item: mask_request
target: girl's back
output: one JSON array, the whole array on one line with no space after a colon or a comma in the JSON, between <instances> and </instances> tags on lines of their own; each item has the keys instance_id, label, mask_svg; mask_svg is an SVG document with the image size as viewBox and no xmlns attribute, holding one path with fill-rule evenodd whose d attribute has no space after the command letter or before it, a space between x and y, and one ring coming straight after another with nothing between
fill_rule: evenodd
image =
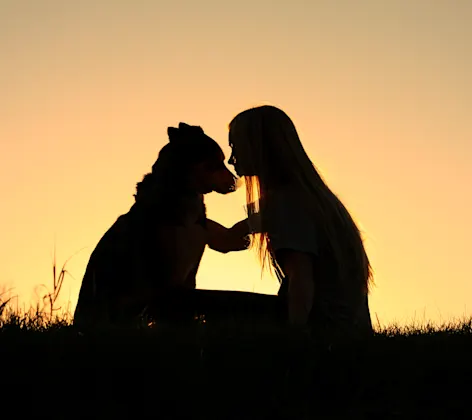
<instances>
[{"instance_id":1,"label":"girl's back","mask_svg":"<svg viewBox=\"0 0 472 420\"><path fill-rule=\"evenodd\" d=\"M356 280L358 264L355 259L355 255L345 250L346 259L344 263L346 267L353 267L352 277L342 281L339 270L339 265L320 226L316 224L305 202L303 193L291 186L283 186L268 196L268 206L271 210L268 219L268 230L270 234L270 243L277 259L283 266L284 254L285 250L292 250L311 254L313 263L314 300L309 322L319 333L324 330L339 331L344 335L351 332L355 335L366 333L371 333L372 329L367 299L367 292L360 282ZM279 295L287 293L289 278L284 280ZM342 234L344 227L339 225L339 230ZM340 245L349 246L348 240Z\"/></svg>"}]
</instances>

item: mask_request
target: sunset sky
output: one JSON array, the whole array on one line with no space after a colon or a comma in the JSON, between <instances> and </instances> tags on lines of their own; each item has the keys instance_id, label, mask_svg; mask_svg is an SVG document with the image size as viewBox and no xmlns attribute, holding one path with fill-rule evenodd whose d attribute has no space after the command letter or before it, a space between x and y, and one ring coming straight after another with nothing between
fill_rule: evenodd
<instances>
[{"instance_id":1,"label":"sunset sky","mask_svg":"<svg viewBox=\"0 0 472 420\"><path fill-rule=\"evenodd\" d=\"M82 277L91 252L107 228L132 205L135 185L150 168L167 139L166 128L181 121L200 126L221 145L229 158L228 123L238 112L258 104L278 105L293 119L307 152L330 186L350 210L362 229L377 282L370 299L373 321L382 324L428 320L441 321L472 314L472 164L472 2L467 0L270 0L108 0L0 0L0 157L0 189L4 200L0 210L0 284L29 306L36 286L51 283L54 240L59 264L84 247L66 266L75 278L68 277L60 300L75 306ZM275 293L279 283L267 274L262 277L255 252L248 251L226 255L206 250L197 278L197 287ZM244 189L229 196L207 195L208 216L229 227L244 217Z\"/></svg>"}]
</instances>

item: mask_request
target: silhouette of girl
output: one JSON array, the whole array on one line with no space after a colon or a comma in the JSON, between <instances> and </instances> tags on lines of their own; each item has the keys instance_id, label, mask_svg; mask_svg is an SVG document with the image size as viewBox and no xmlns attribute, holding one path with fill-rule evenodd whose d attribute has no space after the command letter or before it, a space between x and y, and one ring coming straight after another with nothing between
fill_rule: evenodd
<instances>
[{"instance_id":1,"label":"silhouette of girl","mask_svg":"<svg viewBox=\"0 0 472 420\"><path fill-rule=\"evenodd\" d=\"M373 333L368 304L368 292L372 277L372 272L359 230L346 208L325 183L304 150L293 122L282 110L272 106L260 106L240 113L229 124L229 143L233 152L228 162L245 181L248 217L245 221L249 224L254 246L258 249L263 269L267 263L275 272L281 284L278 295L285 299L289 324L297 326L307 326L314 332L345 337L359 337Z\"/></svg>"}]
</instances>

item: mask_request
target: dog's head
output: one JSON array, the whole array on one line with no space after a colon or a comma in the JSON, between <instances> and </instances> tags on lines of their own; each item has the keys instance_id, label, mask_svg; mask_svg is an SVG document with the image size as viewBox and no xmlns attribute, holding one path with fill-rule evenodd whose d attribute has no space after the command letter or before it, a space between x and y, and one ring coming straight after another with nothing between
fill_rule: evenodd
<instances>
[{"instance_id":1,"label":"dog's head","mask_svg":"<svg viewBox=\"0 0 472 420\"><path fill-rule=\"evenodd\" d=\"M236 177L230 171L225 164L225 157L223 152L219 145L213 139L206 135L201 127L197 126L193 126L183 123L179 123L179 127L168 127L168 131L169 142L160 152L158 161L165 156L167 160L172 162L173 172L187 179L191 184L199 193L204 194L214 191L221 194L226 194L236 190ZM156 169L157 161L153 168L153 173Z\"/></svg>"}]
</instances>

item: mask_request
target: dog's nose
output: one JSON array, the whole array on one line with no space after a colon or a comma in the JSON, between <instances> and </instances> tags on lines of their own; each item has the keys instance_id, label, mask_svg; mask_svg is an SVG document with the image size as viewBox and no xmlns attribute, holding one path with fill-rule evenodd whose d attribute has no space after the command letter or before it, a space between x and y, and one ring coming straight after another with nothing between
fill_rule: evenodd
<instances>
[{"instance_id":1,"label":"dog's nose","mask_svg":"<svg viewBox=\"0 0 472 420\"><path fill-rule=\"evenodd\" d=\"M233 188L234 192L235 191L242 187L244 183L243 179L238 177L234 177Z\"/></svg>"},{"instance_id":2,"label":"dog's nose","mask_svg":"<svg viewBox=\"0 0 472 420\"><path fill-rule=\"evenodd\" d=\"M230 171L228 170L231 176L231 187L230 185L231 191L236 191L242 184L242 179L235 175Z\"/></svg>"},{"instance_id":3,"label":"dog's nose","mask_svg":"<svg viewBox=\"0 0 472 420\"><path fill-rule=\"evenodd\" d=\"M236 191L243 186L244 182L243 178L233 177L233 181L231 187L231 191Z\"/></svg>"},{"instance_id":4,"label":"dog's nose","mask_svg":"<svg viewBox=\"0 0 472 420\"><path fill-rule=\"evenodd\" d=\"M231 174L231 177L228 177L222 186L225 191L224 193L228 193L236 191L237 187L237 178L235 177Z\"/></svg>"}]
</instances>

